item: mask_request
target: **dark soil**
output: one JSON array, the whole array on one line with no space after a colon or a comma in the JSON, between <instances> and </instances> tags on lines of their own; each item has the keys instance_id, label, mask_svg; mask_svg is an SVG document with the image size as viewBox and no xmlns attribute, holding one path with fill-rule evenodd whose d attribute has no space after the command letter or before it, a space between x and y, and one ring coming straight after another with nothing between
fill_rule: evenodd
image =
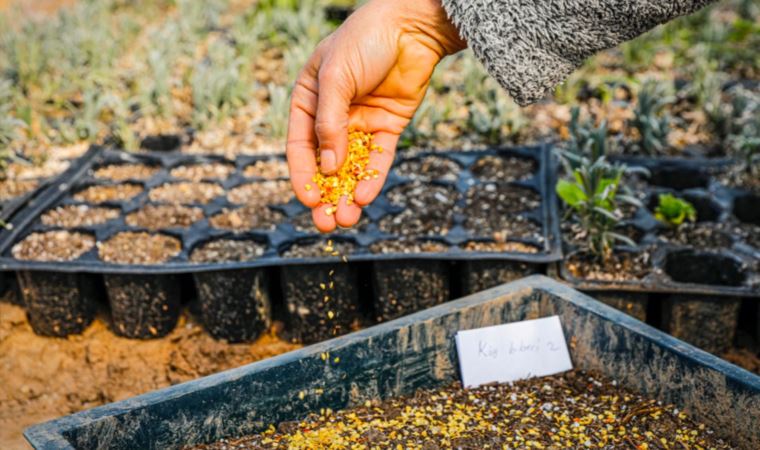
<instances>
[{"instance_id":1,"label":"dark soil","mask_svg":"<svg viewBox=\"0 0 760 450\"><path fill-rule=\"evenodd\" d=\"M370 246L371 253L380 253L389 254L393 253L406 254L431 253L438 253L447 252L449 248L446 244L437 241L427 240L421 240L423 241L404 239L399 239L395 240L387 240L376 242Z\"/></svg>"},{"instance_id":2,"label":"dark soil","mask_svg":"<svg viewBox=\"0 0 760 450\"><path fill-rule=\"evenodd\" d=\"M245 168L243 173L245 177L252 178L260 178L268 180L273 180L281 178L286 178L289 176L289 172L287 164L285 161L277 159L269 159L267 160L261 160L249 165Z\"/></svg>"},{"instance_id":3,"label":"dark soil","mask_svg":"<svg viewBox=\"0 0 760 450\"><path fill-rule=\"evenodd\" d=\"M520 381L510 384L488 385L473 389L462 389L457 383L441 389L419 390L413 396L394 398L383 401L369 401L364 405L341 411L310 415L301 422L284 422L261 434L188 448L199 449L283 449L416 448L426 450L444 449L529 448L687 449L696 448L728 449L733 447L703 424L697 423L677 408L639 395L598 374L574 371L560 375Z\"/></svg>"},{"instance_id":4,"label":"dark soil","mask_svg":"<svg viewBox=\"0 0 760 450\"><path fill-rule=\"evenodd\" d=\"M581 279L610 282L619 281L637 280L646 276L650 271L649 252L645 251L640 253L618 252L613 253L607 261L602 262L590 254L581 252L570 255L566 260L566 266L573 277Z\"/></svg>"},{"instance_id":5,"label":"dark soil","mask_svg":"<svg viewBox=\"0 0 760 450\"><path fill-rule=\"evenodd\" d=\"M267 246L252 240L219 239L208 242L195 249L192 253L190 258L192 262L202 263L225 262L240 262L253 260L263 255Z\"/></svg>"},{"instance_id":6,"label":"dark soil","mask_svg":"<svg viewBox=\"0 0 760 450\"><path fill-rule=\"evenodd\" d=\"M84 205L68 205L58 207L45 212L40 219L43 224L49 226L54 226L71 228L76 227L97 225L118 218L120 214L120 210L115 208L95 207Z\"/></svg>"},{"instance_id":7,"label":"dark soil","mask_svg":"<svg viewBox=\"0 0 760 450\"><path fill-rule=\"evenodd\" d=\"M506 241L508 242L486 241L470 241L461 247L467 251L480 252L494 252L499 253L504 252L527 253L536 253L540 250L532 245L525 244L520 242Z\"/></svg>"},{"instance_id":8,"label":"dark soil","mask_svg":"<svg viewBox=\"0 0 760 450\"><path fill-rule=\"evenodd\" d=\"M692 246L698 248L730 248L734 242L731 234L719 228L719 224L704 222L692 224L686 223L677 228L669 228L659 233L659 236L666 241L676 244Z\"/></svg>"},{"instance_id":9,"label":"dark soil","mask_svg":"<svg viewBox=\"0 0 760 450\"><path fill-rule=\"evenodd\" d=\"M224 193L224 189L217 184L204 182L181 182L177 183L167 183L151 190L149 195L150 201L159 202L181 204L206 204Z\"/></svg>"},{"instance_id":10,"label":"dark soil","mask_svg":"<svg viewBox=\"0 0 760 450\"><path fill-rule=\"evenodd\" d=\"M169 228L187 228L204 217L203 212L200 208L194 207L188 207L175 204L167 205L146 205L141 209L126 216L125 222L129 225L135 227L139 227L154 230Z\"/></svg>"},{"instance_id":11,"label":"dark soil","mask_svg":"<svg viewBox=\"0 0 760 450\"><path fill-rule=\"evenodd\" d=\"M45 261L68 261L75 260L95 246L95 240L93 236L82 233L63 231L48 231L50 232L36 233L31 234L21 241L13 246L12 251L13 257L20 260Z\"/></svg>"},{"instance_id":12,"label":"dark soil","mask_svg":"<svg viewBox=\"0 0 760 450\"><path fill-rule=\"evenodd\" d=\"M76 201L98 204L108 202L117 202L130 200L143 192L143 186L138 184L123 183L115 185L97 185L88 187L76 193L73 197Z\"/></svg>"},{"instance_id":13,"label":"dark soil","mask_svg":"<svg viewBox=\"0 0 760 450\"><path fill-rule=\"evenodd\" d=\"M209 219L210 225L214 228L223 229L242 232L254 229L273 229L283 218L282 214L265 206L247 205L239 208L230 210L226 209Z\"/></svg>"},{"instance_id":14,"label":"dark soil","mask_svg":"<svg viewBox=\"0 0 760 450\"><path fill-rule=\"evenodd\" d=\"M217 163L204 163L198 164L178 166L170 171L170 175L174 178L198 182L208 180L225 180L229 175L235 171L235 167L231 164Z\"/></svg>"},{"instance_id":15,"label":"dark soil","mask_svg":"<svg viewBox=\"0 0 760 450\"><path fill-rule=\"evenodd\" d=\"M244 184L230 190L227 195L228 200L232 203L237 204L254 204L258 205L287 203L293 196L292 188L289 181L283 180L278 181L267 181Z\"/></svg>"},{"instance_id":16,"label":"dark soil","mask_svg":"<svg viewBox=\"0 0 760 450\"><path fill-rule=\"evenodd\" d=\"M144 232L121 232L104 242L98 244L98 251L100 259L106 262L118 264L157 264L165 262L179 254L181 250L181 242L173 237L161 234L152 234Z\"/></svg>"},{"instance_id":17,"label":"dark soil","mask_svg":"<svg viewBox=\"0 0 760 450\"><path fill-rule=\"evenodd\" d=\"M23 195L36 189L40 182L36 180L15 180L9 179L0 181L0 201L7 201Z\"/></svg>"},{"instance_id":18,"label":"dark soil","mask_svg":"<svg viewBox=\"0 0 760 450\"><path fill-rule=\"evenodd\" d=\"M473 164L470 170L475 177L483 181L505 182L523 180L527 179L533 176L537 169L536 162L531 159L512 157L502 157L489 155L481 158Z\"/></svg>"},{"instance_id":19,"label":"dark soil","mask_svg":"<svg viewBox=\"0 0 760 450\"><path fill-rule=\"evenodd\" d=\"M429 181L436 180L453 182L457 180L461 169L460 165L450 159L438 156L428 156L415 160L408 160L401 163L395 169L397 174L411 179L423 181Z\"/></svg>"},{"instance_id":20,"label":"dark soil","mask_svg":"<svg viewBox=\"0 0 760 450\"><path fill-rule=\"evenodd\" d=\"M729 186L748 190L756 193L760 193L760 174L749 172L742 166L735 166L730 170L721 175L719 179L723 183Z\"/></svg>"},{"instance_id":21,"label":"dark soil","mask_svg":"<svg viewBox=\"0 0 760 450\"><path fill-rule=\"evenodd\" d=\"M533 190L506 184L494 183L487 183L468 189L464 213L466 217L464 226L477 235L491 237L501 241L511 238L530 238L541 239L541 227L518 214L537 208L540 204L540 196Z\"/></svg>"},{"instance_id":22,"label":"dark soil","mask_svg":"<svg viewBox=\"0 0 760 450\"><path fill-rule=\"evenodd\" d=\"M453 187L419 183L410 183L393 189L387 193L388 199L395 204L406 208L399 214L384 217L379 223L379 228L386 232L403 236L422 235L445 235L453 225L453 215L457 194Z\"/></svg>"},{"instance_id":23,"label":"dark soil","mask_svg":"<svg viewBox=\"0 0 760 450\"><path fill-rule=\"evenodd\" d=\"M113 164L96 169L94 173L95 178L106 179L118 182L132 180L144 181L150 178L160 171L160 167L141 164Z\"/></svg>"},{"instance_id":24,"label":"dark soil","mask_svg":"<svg viewBox=\"0 0 760 450\"><path fill-rule=\"evenodd\" d=\"M744 241L756 249L760 251L760 226L756 225L748 224L740 224L738 227L739 233L743 238Z\"/></svg>"},{"instance_id":25,"label":"dark soil","mask_svg":"<svg viewBox=\"0 0 760 450\"><path fill-rule=\"evenodd\" d=\"M349 255L355 250L356 246L352 242L336 241L329 239L321 239L313 242L296 243L282 253L282 256L288 258L310 258L341 257Z\"/></svg>"}]
</instances>

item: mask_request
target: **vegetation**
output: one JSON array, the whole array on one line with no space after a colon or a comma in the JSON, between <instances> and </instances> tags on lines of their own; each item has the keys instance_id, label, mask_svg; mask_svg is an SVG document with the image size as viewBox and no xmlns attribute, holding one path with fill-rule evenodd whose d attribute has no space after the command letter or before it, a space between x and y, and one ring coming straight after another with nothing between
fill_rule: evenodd
<instances>
[{"instance_id":1,"label":"vegetation","mask_svg":"<svg viewBox=\"0 0 760 450\"><path fill-rule=\"evenodd\" d=\"M638 133L639 138L636 146L644 153L648 155L654 155L664 153L668 146L668 137L670 125L670 117L664 110L668 104L672 102L672 98L667 94L664 86L654 81L646 81L638 95L638 99L631 125Z\"/></svg>"},{"instance_id":2,"label":"vegetation","mask_svg":"<svg viewBox=\"0 0 760 450\"><path fill-rule=\"evenodd\" d=\"M693 222L697 219L697 214L693 205L689 202L683 199L676 197L671 194L660 194L658 198L658 204L654 212L657 220L670 226L676 229L686 221Z\"/></svg>"}]
</instances>

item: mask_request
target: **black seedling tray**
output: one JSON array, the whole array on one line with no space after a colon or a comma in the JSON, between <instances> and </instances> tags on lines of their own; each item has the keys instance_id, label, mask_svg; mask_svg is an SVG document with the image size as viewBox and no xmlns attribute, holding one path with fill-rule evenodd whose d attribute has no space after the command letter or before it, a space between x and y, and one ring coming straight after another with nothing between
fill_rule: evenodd
<instances>
[{"instance_id":1,"label":"black seedling tray","mask_svg":"<svg viewBox=\"0 0 760 450\"><path fill-rule=\"evenodd\" d=\"M245 168L261 160L285 161L281 155L239 156L234 161L215 156L189 155L178 151L131 153L105 148L96 157L82 163L77 172L50 190L46 198L19 214L14 228L0 243L0 270L23 272L102 274L111 304L115 332L131 337L155 337L171 330L179 308L180 274L193 274L200 300L214 303L200 309L218 317L203 319L215 336L235 340L246 340L258 333L238 330L225 332L223 323L251 323L259 332L270 320L255 321L226 318L220 309L234 315L240 306L222 304L240 285L229 280L235 277L245 283L254 271L267 280L267 272L279 267L280 287L268 282L253 303L270 306L270 298L283 297L285 310L299 340L314 341L335 335L334 326L346 333L350 324L372 316L372 306L363 305L358 292L365 280L394 280L394 286L385 286L385 296L374 299L375 309L382 309L388 295L409 299L417 297L420 284L401 282L432 274L444 278L435 284L458 293L469 286L488 287L529 273L542 272L546 264L561 258L553 174L556 166L548 146L463 152L425 152L398 158L395 168L431 158L443 158L460 169L442 176L427 176L424 170L401 174L393 170L380 197L364 211L366 217L356 228L322 236L309 223L310 212L293 198L284 203L261 205L279 216L272 227L234 231L213 228L208 219L219 213L244 206L231 203L225 194L236 187L265 180L245 176ZM206 180L220 185L225 193L204 204L185 204L202 210L203 218L186 228L167 228L153 231L180 239L183 248L178 256L160 265L126 265L105 263L98 258L97 247L71 262L40 262L16 260L11 254L12 246L32 233L62 229L41 224L40 215L61 205L84 204L73 199L75 192L93 185L142 184L144 191L128 201L101 204L119 209L121 216L100 225L71 228L94 236L100 243L123 231L151 231L127 225L125 216L155 202L148 197L149 190L178 180L169 175L174 167L214 162L234 165L234 171L224 180ZM512 193L520 198L524 192L535 198L525 209L512 211L509 217L531 232L506 240L518 246L516 251L473 251L462 248L468 242L493 242L493 235L479 232L469 221L477 219L480 211L467 208L468 189L482 190L493 208L505 203L492 196ZM189 261L194 248L215 239L255 240L267 247L262 257L246 262L196 263ZM419 192L445 192L450 196L442 200L451 208L440 208L448 221L445 232L437 229L437 217L425 217L426 208L392 203L395 190L417 183L425 185ZM476 178L469 169L481 158L519 158L533 169L510 181L497 183ZM289 248L322 239L351 242L354 251L340 256L292 258L281 255ZM138 163L156 167L158 171L146 181L130 180L121 183L94 178L94 170L107 165ZM323 323L324 310L315 307L324 293L312 288L326 282L325 272L328 267L342 277L332 294L335 319L320 332L312 330L316 313ZM443 248L436 252L372 253L373 244L397 241L435 241ZM448 292L429 301L417 302L389 313L374 314L382 318L396 317L450 298ZM410 220L418 218L433 228L407 231L405 215L393 228L392 217L406 210ZM291 312L311 309L299 321ZM503 271L505 263L513 264L517 270ZM359 273L340 274L346 266ZM256 311L268 311L270 307L256 307ZM230 292L216 292L225 285ZM341 256L356 264L346 265ZM227 277L224 284L213 278ZM135 308L147 314L135 315ZM366 273L376 269L379 276ZM403 266L403 274L393 272Z\"/></svg>"},{"instance_id":2,"label":"black seedling tray","mask_svg":"<svg viewBox=\"0 0 760 450\"><path fill-rule=\"evenodd\" d=\"M649 172L649 177L633 176L629 186L644 204L623 225L632 230L638 244L636 248L622 248L618 250L638 254L645 251L649 253L649 273L639 280L600 281L575 278L568 269L567 260L579 253L570 243L565 246L566 259L558 264L558 275L580 290L604 293L605 301L616 306L626 306L642 315L651 297L657 299L663 327L675 335L713 352L722 352L732 344L742 297L751 302L760 299L760 249L746 239L752 231L737 232L740 228L760 225L760 196L741 189L727 187L719 179L734 163L729 160L669 158L620 157L611 159L633 166L645 167ZM673 232L654 218L654 210L661 194L667 193L691 201L697 212L696 227L711 226L724 242L717 242L717 246L701 248L688 238L683 242L664 241L662 236Z\"/></svg>"},{"instance_id":3,"label":"black seedling tray","mask_svg":"<svg viewBox=\"0 0 760 450\"><path fill-rule=\"evenodd\" d=\"M704 423L739 448L760 449L760 377L695 348L546 277L534 276L410 315L400 319L262 361L26 428L24 435L35 449L155 448L174 449L262 432L272 425L299 420L321 409L341 410L375 400L412 394L419 389L433 389L458 381L458 360L454 340L457 331L558 315L568 342L574 368L601 373L624 387L666 404L673 404L699 422Z\"/></svg>"}]
</instances>

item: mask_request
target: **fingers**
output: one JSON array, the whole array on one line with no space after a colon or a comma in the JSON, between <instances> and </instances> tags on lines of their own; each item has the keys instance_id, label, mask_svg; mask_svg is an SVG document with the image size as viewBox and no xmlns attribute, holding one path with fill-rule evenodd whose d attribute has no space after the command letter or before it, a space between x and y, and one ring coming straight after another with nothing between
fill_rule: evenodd
<instances>
[{"instance_id":1,"label":"fingers","mask_svg":"<svg viewBox=\"0 0 760 450\"><path fill-rule=\"evenodd\" d=\"M323 64L318 76L319 92L314 127L320 150L320 170L326 174L331 174L337 171L344 163L347 155L349 108L353 95L350 87L349 76L344 72L348 69L338 64Z\"/></svg>"},{"instance_id":2,"label":"fingers","mask_svg":"<svg viewBox=\"0 0 760 450\"><path fill-rule=\"evenodd\" d=\"M312 209L312 218L315 225L318 230L323 233L328 233L334 230L337 224L335 216L336 213L331 214L327 214L326 210L329 208L335 208L331 205L327 204L320 204L320 205Z\"/></svg>"},{"instance_id":3,"label":"fingers","mask_svg":"<svg viewBox=\"0 0 760 450\"><path fill-rule=\"evenodd\" d=\"M399 136L395 134L382 131L375 134L373 143L383 148L382 152L374 152L370 153L369 169L373 169L377 171L379 177L368 180L363 180L358 183L355 193L355 202L360 206L365 206L372 202L381 191L386 179L392 165Z\"/></svg>"},{"instance_id":4,"label":"fingers","mask_svg":"<svg viewBox=\"0 0 760 450\"><path fill-rule=\"evenodd\" d=\"M316 156L317 140L314 131L314 117L317 106L317 96L316 65L320 56L315 55L300 75L294 87L291 102L286 149L286 153L292 186L297 198L307 207L312 208L319 204L320 196L319 190L312 180L317 171Z\"/></svg>"},{"instance_id":5,"label":"fingers","mask_svg":"<svg viewBox=\"0 0 760 450\"><path fill-rule=\"evenodd\" d=\"M344 228L348 228L353 226L359 221L362 212L361 207L354 203L348 204L345 195L340 199L335 216L337 225Z\"/></svg>"}]
</instances>

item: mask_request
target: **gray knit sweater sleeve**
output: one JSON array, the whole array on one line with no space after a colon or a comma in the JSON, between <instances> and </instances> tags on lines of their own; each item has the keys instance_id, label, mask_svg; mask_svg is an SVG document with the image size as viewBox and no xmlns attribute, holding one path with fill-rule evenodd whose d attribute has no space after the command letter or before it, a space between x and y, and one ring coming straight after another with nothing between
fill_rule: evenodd
<instances>
[{"instance_id":1,"label":"gray knit sweater sleeve","mask_svg":"<svg viewBox=\"0 0 760 450\"><path fill-rule=\"evenodd\" d=\"M615 46L675 17L691 13L713 1L711 0L442 0L444 8L464 39L487 70L511 95L519 104L524 105L537 101L562 81L588 57L598 51Z\"/></svg>"}]
</instances>

